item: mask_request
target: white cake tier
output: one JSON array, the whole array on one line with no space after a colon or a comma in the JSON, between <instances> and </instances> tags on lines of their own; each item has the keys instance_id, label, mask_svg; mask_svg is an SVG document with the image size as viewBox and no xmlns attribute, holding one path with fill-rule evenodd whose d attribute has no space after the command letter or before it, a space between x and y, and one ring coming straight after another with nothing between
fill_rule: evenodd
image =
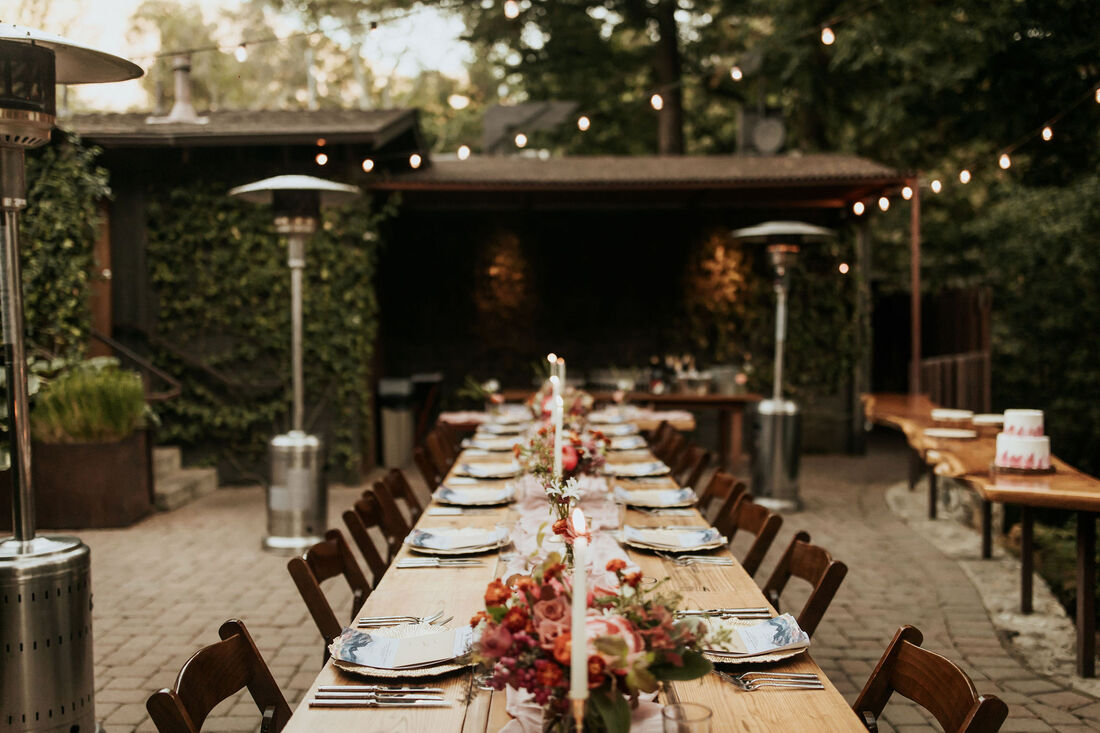
<instances>
[{"instance_id":1,"label":"white cake tier","mask_svg":"<svg viewBox=\"0 0 1100 733\"><path fill-rule=\"evenodd\" d=\"M1009 435L1037 437L1044 435L1044 414L1042 410L1020 409L1010 409L1004 411L1004 421L1003 432Z\"/></svg>"},{"instance_id":2,"label":"white cake tier","mask_svg":"<svg viewBox=\"0 0 1100 733\"><path fill-rule=\"evenodd\" d=\"M1022 436L999 433L996 438L996 447L995 466L1006 468L1032 470L1048 470L1051 465L1051 458L1049 436Z\"/></svg>"}]
</instances>

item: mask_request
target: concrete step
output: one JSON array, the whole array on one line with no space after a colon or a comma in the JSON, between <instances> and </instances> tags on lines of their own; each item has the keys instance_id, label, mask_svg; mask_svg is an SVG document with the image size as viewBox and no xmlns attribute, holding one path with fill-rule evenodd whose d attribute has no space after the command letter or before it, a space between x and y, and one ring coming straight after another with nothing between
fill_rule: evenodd
<instances>
[{"instance_id":1,"label":"concrete step","mask_svg":"<svg viewBox=\"0 0 1100 733\"><path fill-rule=\"evenodd\" d=\"M174 446L159 446L154 448L154 474L155 480L172 475L174 473L180 471L182 467L181 460L181 448Z\"/></svg>"},{"instance_id":2,"label":"concrete step","mask_svg":"<svg viewBox=\"0 0 1100 733\"><path fill-rule=\"evenodd\" d=\"M213 468L185 468L166 476L156 476L154 492L156 508L161 511L171 511L217 489L218 485L217 471Z\"/></svg>"}]
</instances>

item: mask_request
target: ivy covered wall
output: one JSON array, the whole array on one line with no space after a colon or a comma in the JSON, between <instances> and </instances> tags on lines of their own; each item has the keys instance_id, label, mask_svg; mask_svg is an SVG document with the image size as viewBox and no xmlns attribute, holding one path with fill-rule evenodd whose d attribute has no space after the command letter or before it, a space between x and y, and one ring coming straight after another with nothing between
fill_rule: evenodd
<instances>
[{"instance_id":1,"label":"ivy covered wall","mask_svg":"<svg viewBox=\"0 0 1100 733\"><path fill-rule=\"evenodd\" d=\"M270 437L289 428L291 397L290 366L290 303L286 245L273 230L271 209L228 198L229 184L203 181L152 193L148 202L148 264L155 300L155 361L183 383L183 395L161 406L161 441L187 447L191 453L219 463L226 479L256 479ZM320 434L326 441L330 466L352 476L359 465L369 432L371 409L371 374L378 308L373 285L378 251L377 222L393 213L389 207L373 213L366 198L352 205L325 213L323 225L309 243L304 278L304 358L306 430Z\"/></svg>"}]
</instances>

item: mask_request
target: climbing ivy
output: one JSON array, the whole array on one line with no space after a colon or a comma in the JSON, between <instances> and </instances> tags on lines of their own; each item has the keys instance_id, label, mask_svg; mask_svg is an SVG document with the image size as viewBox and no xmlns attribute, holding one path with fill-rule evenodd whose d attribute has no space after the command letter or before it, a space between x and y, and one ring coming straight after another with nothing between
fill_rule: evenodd
<instances>
[{"instance_id":1,"label":"climbing ivy","mask_svg":"<svg viewBox=\"0 0 1100 733\"><path fill-rule=\"evenodd\" d=\"M24 314L27 346L65 357L76 357L83 353L88 341L90 325L89 288L93 265L93 250L102 220L98 204L110 195L107 172L95 163L100 149L84 145L74 136L63 136L53 144L28 152L26 173L28 205L21 217L21 259L23 271Z\"/></svg>"},{"instance_id":2,"label":"climbing ivy","mask_svg":"<svg viewBox=\"0 0 1100 733\"><path fill-rule=\"evenodd\" d=\"M289 428L291 399L289 274L285 245L273 230L271 210L228 198L228 184L204 182L153 194L148 210L148 260L153 287L157 295L158 364L164 364L183 384L183 394L162 407L161 440L189 447L239 469L239 478L261 460L271 435ZM304 371L306 394L306 429L324 436L331 465L351 471L357 467L370 429L370 376L379 310L373 283L378 253L377 224L394 212L391 204L373 212L367 200L326 213L322 225L308 245L304 290Z\"/></svg>"}]
</instances>

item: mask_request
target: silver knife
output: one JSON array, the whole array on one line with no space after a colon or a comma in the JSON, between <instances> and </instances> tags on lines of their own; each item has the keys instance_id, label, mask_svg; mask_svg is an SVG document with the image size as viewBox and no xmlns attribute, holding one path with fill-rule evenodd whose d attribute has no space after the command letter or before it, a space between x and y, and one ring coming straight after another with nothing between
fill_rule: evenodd
<instances>
[{"instance_id":1,"label":"silver knife","mask_svg":"<svg viewBox=\"0 0 1100 733\"><path fill-rule=\"evenodd\" d=\"M400 692L434 694L443 694L444 690L440 687L436 687L412 685L395 686L377 685L353 685L322 685L317 688L317 693L344 692Z\"/></svg>"},{"instance_id":2,"label":"silver knife","mask_svg":"<svg viewBox=\"0 0 1100 733\"><path fill-rule=\"evenodd\" d=\"M320 699L314 698L309 701L309 708L345 708L368 707L452 707L453 705L450 701L434 699L404 700L389 701L389 700L365 698L355 699Z\"/></svg>"},{"instance_id":3,"label":"silver knife","mask_svg":"<svg viewBox=\"0 0 1100 733\"><path fill-rule=\"evenodd\" d=\"M330 692L322 693L318 692L315 700L370 700L375 699L389 701L443 700L442 693L401 693L379 692Z\"/></svg>"}]
</instances>

